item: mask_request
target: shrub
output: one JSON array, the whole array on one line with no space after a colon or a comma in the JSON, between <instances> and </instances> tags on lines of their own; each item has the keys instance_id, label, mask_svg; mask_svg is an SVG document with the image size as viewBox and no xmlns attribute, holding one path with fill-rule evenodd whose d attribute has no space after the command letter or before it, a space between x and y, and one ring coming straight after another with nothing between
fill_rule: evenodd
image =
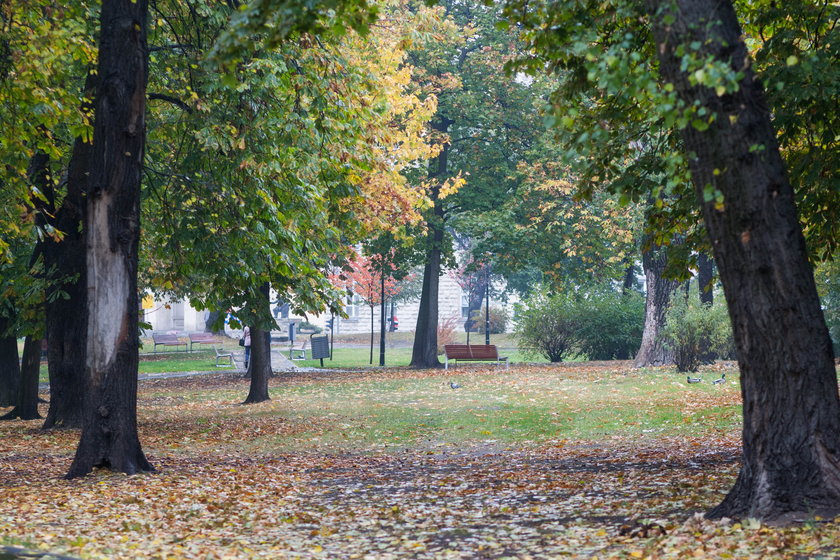
<instances>
[{"instance_id":1,"label":"shrub","mask_svg":"<svg viewBox=\"0 0 840 560\"><path fill-rule=\"evenodd\" d=\"M490 334L502 334L506 332L506 326L509 320L509 315L506 309L492 305L489 310L490 328ZM485 330L485 311L482 309L472 311L472 318L477 328L477 332L483 334Z\"/></svg>"},{"instance_id":2,"label":"shrub","mask_svg":"<svg viewBox=\"0 0 840 560\"><path fill-rule=\"evenodd\" d=\"M618 292L593 293L580 303L580 328L578 332L581 352L587 355L589 360L610 360L617 359L624 360L632 358L638 350L641 343L644 321L645 301L639 293L622 294Z\"/></svg>"},{"instance_id":3,"label":"shrub","mask_svg":"<svg viewBox=\"0 0 840 560\"><path fill-rule=\"evenodd\" d=\"M524 353L534 356L542 355L552 362L559 362L577 350L579 325L579 305L575 299L565 294L553 294L535 293L518 308L517 315L518 319L515 334Z\"/></svg>"},{"instance_id":4,"label":"shrub","mask_svg":"<svg viewBox=\"0 0 840 560\"><path fill-rule=\"evenodd\" d=\"M678 371L696 371L706 355L728 357L734 354L734 344L728 312L725 304L704 305L694 298L676 297L672 302L666 317L666 324L662 332L665 344L674 351ZM720 297L715 299L720 303Z\"/></svg>"},{"instance_id":5,"label":"shrub","mask_svg":"<svg viewBox=\"0 0 840 560\"><path fill-rule=\"evenodd\" d=\"M439 319L437 329L438 354L443 354L444 350L444 345L449 344L453 344L455 341L455 333L459 325L459 318L454 316L444 319Z\"/></svg>"}]
</instances>

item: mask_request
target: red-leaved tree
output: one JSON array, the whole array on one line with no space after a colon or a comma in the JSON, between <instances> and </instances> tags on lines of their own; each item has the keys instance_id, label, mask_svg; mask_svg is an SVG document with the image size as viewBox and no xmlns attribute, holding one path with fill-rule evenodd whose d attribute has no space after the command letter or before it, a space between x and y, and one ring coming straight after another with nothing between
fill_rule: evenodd
<instances>
[{"instance_id":1,"label":"red-leaved tree","mask_svg":"<svg viewBox=\"0 0 840 560\"><path fill-rule=\"evenodd\" d=\"M371 315L370 363L373 364L374 331L374 308L378 305L383 306L391 298L399 294L401 288L393 274L396 268L391 259L392 254L376 254L369 256L358 254L347 263L340 277L335 280L338 285L357 295L370 307Z\"/></svg>"}]
</instances>

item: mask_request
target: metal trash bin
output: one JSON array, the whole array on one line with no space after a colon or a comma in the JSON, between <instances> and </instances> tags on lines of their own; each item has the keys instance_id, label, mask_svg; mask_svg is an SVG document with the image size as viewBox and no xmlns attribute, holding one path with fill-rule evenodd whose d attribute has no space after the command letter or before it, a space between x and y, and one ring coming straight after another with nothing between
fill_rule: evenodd
<instances>
[{"instance_id":1,"label":"metal trash bin","mask_svg":"<svg viewBox=\"0 0 840 560\"><path fill-rule=\"evenodd\" d=\"M321 367L324 365L323 360L330 357L329 336L325 334L323 335L318 335L312 334L310 337L310 346L312 359L320 359Z\"/></svg>"}]
</instances>

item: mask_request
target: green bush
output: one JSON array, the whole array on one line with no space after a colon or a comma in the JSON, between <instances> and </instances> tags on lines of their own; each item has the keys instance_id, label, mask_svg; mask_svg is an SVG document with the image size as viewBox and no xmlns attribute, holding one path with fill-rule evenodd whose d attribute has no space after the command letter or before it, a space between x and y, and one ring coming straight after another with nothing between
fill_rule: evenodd
<instances>
[{"instance_id":1,"label":"green bush","mask_svg":"<svg viewBox=\"0 0 840 560\"><path fill-rule=\"evenodd\" d=\"M580 307L575 299L565 294L554 294L536 293L517 307L517 323L514 333L522 350L526 355L543 356L553 362L559 362L569 355L578 351L579 311Z\"/></svg>"},{"instance_id":2,"label":"green bush","mask_svg":"<svg viewBox=\"0 0 840 560\"><path fill-rule=\"evenodd\" d=\"M506 332L506 327L509 320L509 314L505 308L494 306L490 306L489 312L490 326L490 334L502 334ZM475 310L471 314L478 333L484 334L485 328L485 309Z\"/></svg>"},{"instance_id":3,"label":"green bush","mask_svg":"<svg viewBox=\"0 0 840 560\"><path fill-rule=\"evenodd\" d=\"M643 297L637 293L622 294L618 292L593 293L580 302L580 329L578 333L580 349L591 360L610 360L617 359L624 360L632 358L638 350L641 343L644 321L645 302Z\"/></svg>"},{"instance_id":4,"label":"green bush","mask_svg":"<svg viewBox=\"0 0 840 560\"><path fill-rule=\"evenodd\" d=\"M674 351L678 371L696 371L703 360L711 355L725 358L734 356L734 343L727 309L721 298L716 298L716 305L703 305L695 298L675 297L666 315L666 325L662 332L665 344Z\"/></svg>"}]
</instances>

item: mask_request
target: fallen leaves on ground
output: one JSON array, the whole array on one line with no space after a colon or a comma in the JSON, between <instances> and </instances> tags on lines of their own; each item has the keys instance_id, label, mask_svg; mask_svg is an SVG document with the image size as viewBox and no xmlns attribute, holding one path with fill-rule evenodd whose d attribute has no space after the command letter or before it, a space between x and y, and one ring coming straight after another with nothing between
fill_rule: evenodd
<instances>
[{"instance_id":1,"label":"fallen leaves on ground","mask_svg":"<svg viewBox=\"0 0 840 560\"><path fill-rule=\"evenodd\" d=\"M0 542L91 558L595 558L786 558L831 557L840 554L840 531L835 521L785 528L766 527L755 521L707 521L697 514L720 502L737 475L740 444L737 431L700 430L696 435L635 437L619 431L595 440L550 439L510 442L487 438L464 441L428 440L383 451L324 446L314 439L307 450L270 449L270 438L257 447L245 445L264 434L316 434L352 420L328 414L297 419L276 413L284 405L284 388L306 385L315 390L323 383L383 383L426 376L446 379L441 372L379 371L374 374L356 372L337 381L333 374L300 375L273 380L273 402L245 408L224 396L244 393L243 381L230 377L159 380L140 384L141 438L158 473L131 477L105 472L70 481L63 480L79 434L69 431L39 432L39 422L0 422L0 514ZM621 380L626 373L600 365L577 369L544 367L517 371L495 382L501 391L525 391L560 371L566 380ZM732 400L732 392L678 392L687 410L706 411ZM467 388L488 382L488 369L459 373ZM391 384L376 399L399 387ZM629 390L624 397L644 400Z\"/></svg>"}]
</instances>

